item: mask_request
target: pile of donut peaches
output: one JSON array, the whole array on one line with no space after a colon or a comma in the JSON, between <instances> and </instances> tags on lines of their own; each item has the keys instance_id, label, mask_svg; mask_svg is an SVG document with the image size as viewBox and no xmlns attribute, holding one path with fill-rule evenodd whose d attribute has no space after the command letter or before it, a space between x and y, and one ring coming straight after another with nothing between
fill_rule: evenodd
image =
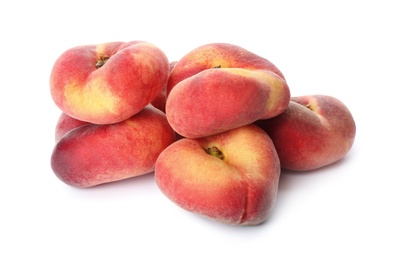
<instances>
[{"instance_id":1,"label":"pile of donut peaches","mask_svg":"<svg viewBox=\"0 0 396 260\"><path fill-rule=\"evenodd\" d=\"M317 169L340 160L351 148L355 139L356 127L353 117L346 105L334 97L326 95L291 96L289 87L282 72L270 61L237 45L222 43L213 43L200 46L187 53L177 61L170 62L165 54L159 47L145 41L131 41L79 46L67 50L58 57L53 66L50 76L50 90L53 101L61 111L55 130L55 144L51 157L51 167L56 176L65 183L75 187L86 188L150 173L154 174L156 184L164 195L181 208L219 222L234 225L259 225L269 217L276 201L281 170L301 172Z\"/></svg>"}]
</instances>

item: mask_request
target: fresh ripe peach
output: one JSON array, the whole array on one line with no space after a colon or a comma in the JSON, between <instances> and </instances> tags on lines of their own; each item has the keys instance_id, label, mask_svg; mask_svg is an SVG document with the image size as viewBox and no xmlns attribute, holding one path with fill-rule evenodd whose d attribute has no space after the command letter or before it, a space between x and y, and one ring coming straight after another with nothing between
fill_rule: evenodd
<instances>
[{"instance_id":1,"label":"fresh ripe peach","mask_svg":"<svg viewBox=\"0 0 396 260\"><path fill-rule=\"evenodd\" d=\"M324 95L313 95L309 96L292 97L287 110L277 117L266 120L260 120L255 123L266 131L273 141L279 156L282 168L297 171L304 171L316 169L333 163L341 159L351 148L355 140L356 127L354 119L348 108L339 100L333 97Z\"/></svg>"},{"instance_id":2,"label":"fresh ripe peach","mask_svg":"<svg viewBox=\"0 0 396 260\"><path fill-rule=\"evenodd\" d=\"M157 159L155 173L155 180L161 191L173 202L184 209L220 222L233 225L257 225L265 221L269 216L276 201L280 171L280 165L278 156L271 140L265 132L254 124L245 126L207 137L198 139L183 138L176 141L165 149Z\"/></svg>"},{"instance_id":3,"label":"fresh ripe peach","mask_svg":"<svg viewBox=\"0 0 396 260\"><path fill-rule=\"evenodd\" d=\"M283 112L287 108L290 98L290 94L289 89L286 83L282 78L270 71L260 70L253 71L239 68L228 68L220 69L216 68L203 71L178 83L169 94L166 105L166 114L169 122L173 129L182 136L190 138L199 138L215 134L232 129L255 122L256 120L274 117Z\"/></svg>"},{"instance_id":4,"label":"fresh ripe peach","mask_svg":"<svg viewBox=\"0 0 396 260\"><path fill-rule=\"evenodd\" d=\"M55 62L50 77L50 91L55 104L66 114L79 120L99 124L108 124L122 121L139 112L155 98L166 83L169 75L169 61L163 52L157 47L149 43L140 41L130 42L113 42L95 45L78 46L65 51Z\"/></svg>"},{"instance_id":5,"label":"fresh ripe peach","mask_svg":"<svg viewBox=\"0 0 396 260\"><path fill-rule=\"evenodd\" d=\"M151 103L153 106L159 109L164 112L165 112L165 109L167 97L167 84L165 84L161 90ZM178 61L174 61L170 62L170 72L171 72L177 62Z\"/></svg>"},{"instance_id":6,"label":"fresh ripe peach","mask_svg":"<svg viewBox=\"0 0 396 260\"><path fill-rule=\"evenodd\" d=\"M81 121L77 119L73 118L62 112L59 117L57 123L55 127L55 141L58 142L66 133L75 128L83 125L90 124L89 122Z\"/></svg>"},{"instance_id":7,"label":"fresh ripe peach","mask_svg":"<svg viewBox=\"0 0 396 260\"><path fill-rule=\"evenodd\" d=\"M163 112L149 105L140 112L128 119L118 123L102 125L94 124L89 124L78 127L68 132L61 138L55 146L51 158L51 165L54 172L58 178L67 184L77 187L89 187L105 183L112 182L148 173L153 172L156 160L160 153L173 142L175 137L173 131L169 125Z\"/></svg>"},{"instance_id":8,"label":"fresh ripe peach","mask_svg":"<svg viewBox=\"0 0 396 260\"><path fill-rule=\"evenodd\" d=\"M290 90L281 72L268 60L238 46L222 43L216 43L201 46L188 53L179 60L170 74L168 82L168 97L165 110L169 122L174 130L182 136L190 138L201 138L252 123L257 120L276 116L286 109L290 99Z\"/></svg>"}]
</instances>

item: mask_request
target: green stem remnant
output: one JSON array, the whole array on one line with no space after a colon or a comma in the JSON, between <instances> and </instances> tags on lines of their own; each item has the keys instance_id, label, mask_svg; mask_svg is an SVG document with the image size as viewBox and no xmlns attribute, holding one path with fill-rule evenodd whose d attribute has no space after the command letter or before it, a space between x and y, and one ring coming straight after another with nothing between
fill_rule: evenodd
<instances>
[{"instance_id":1,"label":"green stem remnant","mask_svg":"<svg viewBox=\"0 0 396 260\"><path fill-rule=\"evenodd\" d=\"M100 55L100 61L99 59L96 63L96 68L98 68L98 69L104 65L107 61L109 58L109 57L103 54Z\"/></svg>"},{"instance_id":2,"label":"green stem remnant","mask_svg":"<svg viewBox=\"0 0 396 260\"><path fill-rule=\"evenodd\" d=\"M307 104L306 106L305 104L305 107L311 110L312 110L311 104Z\"/></svg>"},{"instance_id":3,"label":"green stem remnant","mask_svg":"<svg viewBox=\"0 0 396 260\"><path fill-rule=\"evenodd\" d=\"M224 159L224 156L222 152L215 146L211 147L210 147L206 149L205 148L206 153L210 155L218 158L222 160Z\"/></svg>"}]
</instances>

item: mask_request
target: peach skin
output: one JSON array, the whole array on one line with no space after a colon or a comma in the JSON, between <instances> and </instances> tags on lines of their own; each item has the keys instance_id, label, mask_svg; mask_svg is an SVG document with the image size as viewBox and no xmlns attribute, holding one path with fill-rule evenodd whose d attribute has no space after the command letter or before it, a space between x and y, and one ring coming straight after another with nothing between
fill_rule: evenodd
<instances>
[{"instance_id":1,"label":"peach skin","mask_svg":"<svg viewBox=\"0 0 396 260\"><path fill-rule=\"evenodd\" d=\"M137 114L128 119L118 123L102 125L94 124L88 124L80 126L71 130L61 137L54 147L51 157L51 166L56 176L65 183L71 186L85 188L116 181L153 172L157 158L162 151L173 142L175 137L173 131L169 125L163 112L149 105Z\"/></svg>"},{"instance_id":2,"label":"peach skin","mask_svg":"<svg viewBox=\"0 0 396 260\"><path fill-rule=\"evenodd\" d=\"M341 101L334 97L323 95L312 95L306 96L292 97L289 105L286 111L277 117L266 120L260 120L255 123L266 131L273 141L279 156L282 168L295 171L302 171L313 170L333 163L341 159L351 148L354 142L356 131L356 125L353 116L347 107Z\"/></svg>"},{"instance_id":3,"label":"peach skin","mask_svg":"<svg viewBox=\"0 0 396 260\"><path fill-rule=\"evenodd\" d=\"M167 84L165 84L161 90L151 103L153 106L159 109L164 112L165 112L165 108L167 99ZM170 62L170 72L171 72L177 62L178 61L174 61Z\"/></svg>"},{"instance_id":4,"label":"peach skin","mask_svg":"<svg viewBox=\"0 0 396 260\"><path fill-rule=\"evenodd\" d=\"M58 142L66 133L75 128L83 125L90 124L89 122L81 121L77 119L73 118L62 112L59 117L57 123L55 127L55 142Z\"/></svg>"},{"instance_id":5,"label":"peach skin","mask_svg":"<svg viewBox=\"0 0 396 260\"><path fill-rule=\"evenodd\" d=\"M232 225L257 225L263 223L269 216L276 201L280 171L280 163L275 149L271 140L263 130L252 124L211 136L198 139L185 138L178 140L169 146L161 153L156 162L155 179L158 186L165 196L177 205L186 210L219 222Z\"/></svg>"},{"instance_id":6,"label":"peach skin","mask_svg":"<svg viewBox=\"0 0 396 260\"><path fill-rule=\"evenodd\" d=\"M150 43L139 41L130 42L112 42L95 45L77 46L62 53L53 66L50 77L50 87L51 95L56 105L66 114L79 120L97 124L108 124L120 122L136 114L152 101L158 94L167 81L169 74L169 63L165 54L157 47Z\"/></svg>"}]
</instances>

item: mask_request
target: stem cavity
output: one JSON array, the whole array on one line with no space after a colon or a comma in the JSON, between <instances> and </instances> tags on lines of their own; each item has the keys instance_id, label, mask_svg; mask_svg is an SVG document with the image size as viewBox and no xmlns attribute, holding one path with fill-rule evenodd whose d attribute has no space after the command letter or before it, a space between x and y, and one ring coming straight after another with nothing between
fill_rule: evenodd
<instances>
[{"instance_id":1,"label":"stem cavity","mask_svg":"<svg viewBox=\"0 0 396 260\"><path fill-rule=\"evenodd\" d=\"M206 153L210 155L218 158L222 160L224 159L224 154L215 146L211 146L213 147L210 147L206 149L205 148Z\"/></svg>"},{"instance_id":2,"label":"stem cavity","mask_svg":"<svg viewBox=\"0 0 396 260\"><path fill-rule=\"evenodd\" d=\"M103 54L102 55L101 53L100 58L96 63L96 65L95 65L97 69L101 68L107 61L109 58L109 57Z\"/></svg>"}]
</instances>

